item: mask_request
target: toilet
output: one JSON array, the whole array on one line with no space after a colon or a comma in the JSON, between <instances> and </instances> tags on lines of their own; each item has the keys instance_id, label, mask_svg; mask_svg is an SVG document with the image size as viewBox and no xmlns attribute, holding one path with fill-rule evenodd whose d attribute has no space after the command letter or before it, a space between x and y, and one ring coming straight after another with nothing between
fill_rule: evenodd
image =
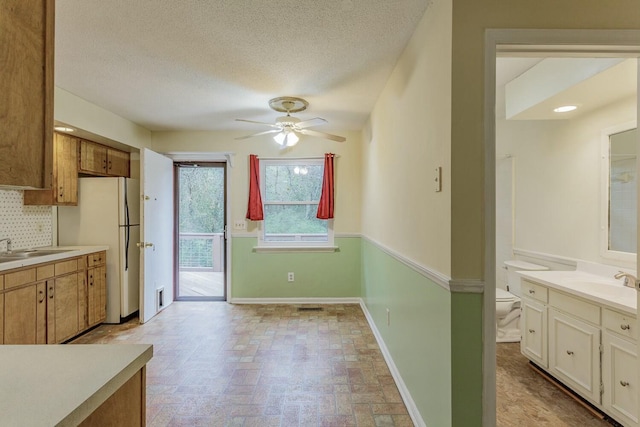
<instances>
[{"instance_id":1,"label":"toilet","mask_svg":"<svg viewBox=\"0 0 640 427\"><path fill-rule=\"evenodd\" d=\"M504 263L507 270L507 285L508 291L500 288L496 288L496 342L519 342L521 338L520 326L519 324L521 309L521 302L520 298L521 294L520 277L515 271L537 271L548 270L547 267L519 260L509 260Z\"/></svg>"}]
</instances>

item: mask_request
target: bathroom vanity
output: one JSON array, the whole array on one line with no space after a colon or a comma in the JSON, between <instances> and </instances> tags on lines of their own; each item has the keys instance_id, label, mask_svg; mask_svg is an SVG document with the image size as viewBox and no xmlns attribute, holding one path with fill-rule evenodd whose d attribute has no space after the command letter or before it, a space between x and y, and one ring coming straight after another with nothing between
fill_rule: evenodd
<instances>
[{"instance_id":1,"label":"bathroom vanity","mask_svg":"<svg viewBox=\"0 0 640 427\"><path fill-rule=\"evenodd\" d=\"M599 274L600 270L578 263L577 271L556 271L520 272L522 289L521 352L534 363L611 417L626 426L638 426L638 371L636 313L636 289L625 286L613 277Z\"/></svg>"}]
</instances>

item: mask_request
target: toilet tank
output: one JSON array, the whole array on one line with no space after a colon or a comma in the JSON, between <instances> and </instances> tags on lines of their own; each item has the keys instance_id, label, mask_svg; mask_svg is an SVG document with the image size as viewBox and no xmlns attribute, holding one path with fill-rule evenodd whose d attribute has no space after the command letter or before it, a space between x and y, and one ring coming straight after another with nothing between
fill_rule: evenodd
<instances>
[{"instance_id":1,"label":"toilet tank","mask_svg":"<svg viewBox=\"0 0 640 427\"><path fill-rule=\"evenodd\" d=\"M507 270L507 283L509 292L519 297L521 296L521 282L520 284L521 277L515 272L520 271L539 271L548 270L548 267L543 266L519 260L508 260L504 262Z\"/></svg>"}]
</instances>

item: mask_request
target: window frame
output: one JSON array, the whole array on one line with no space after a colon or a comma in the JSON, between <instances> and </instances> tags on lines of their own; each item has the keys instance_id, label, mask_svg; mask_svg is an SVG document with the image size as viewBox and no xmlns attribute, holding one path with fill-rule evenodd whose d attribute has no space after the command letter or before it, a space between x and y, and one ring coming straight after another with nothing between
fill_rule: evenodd
<instances>
[{"instance_id":1,"label":"window frame","mask_svg":"<svg viewBox=\"0 0 640 427\"><path fill-rule=\"evenodd\" d=\"M316 165L324 167L324 159L319 157L317 158L297 158L275 159L260 159L260 189L265 217L264 221L258 221L258 245L255 250L283 251L294 250L319 251L335 251L334 238L333 219L323 220L327 222L327 241L303 241L299 240L289 241L273 241L265 240L265 236L266 206L271 204L276 205L296 205L307 204L303 202L297 202L285 203L281 202L275 203L267 202L266 195L266 168L270 166L298 166L302 164L309 165Z\"/></svg>"}]
</instances>

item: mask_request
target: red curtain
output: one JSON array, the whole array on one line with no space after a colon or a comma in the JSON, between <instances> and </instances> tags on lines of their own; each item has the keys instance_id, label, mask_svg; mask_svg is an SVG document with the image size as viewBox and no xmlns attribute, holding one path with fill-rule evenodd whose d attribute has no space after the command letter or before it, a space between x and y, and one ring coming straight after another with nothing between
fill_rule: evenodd
<instances>
[{"instance_id":1,"label":"red curtain","mask_svg":"<svg viewBox=\"0 0 640 427\"><path fill-rule=\"evenodd\" d=\"M246 218L253 221L259 221L264 219L263 208L259 184L260 178L259 158L255 155L251 154L249 157L250 164L249 189L248 210L247 208Z\"/></svg>"},{"instance_id":2,"label":"red curtain","mask_svg":"<svg viewBox=\"0 0 640 427\"><path fill-rule=\"evenodd\" d=\"M326 153L325 156L322 190L317 212L317 219L334 219L334 159L335 155L332 153Z\"/></svg>"}]
</instances>

